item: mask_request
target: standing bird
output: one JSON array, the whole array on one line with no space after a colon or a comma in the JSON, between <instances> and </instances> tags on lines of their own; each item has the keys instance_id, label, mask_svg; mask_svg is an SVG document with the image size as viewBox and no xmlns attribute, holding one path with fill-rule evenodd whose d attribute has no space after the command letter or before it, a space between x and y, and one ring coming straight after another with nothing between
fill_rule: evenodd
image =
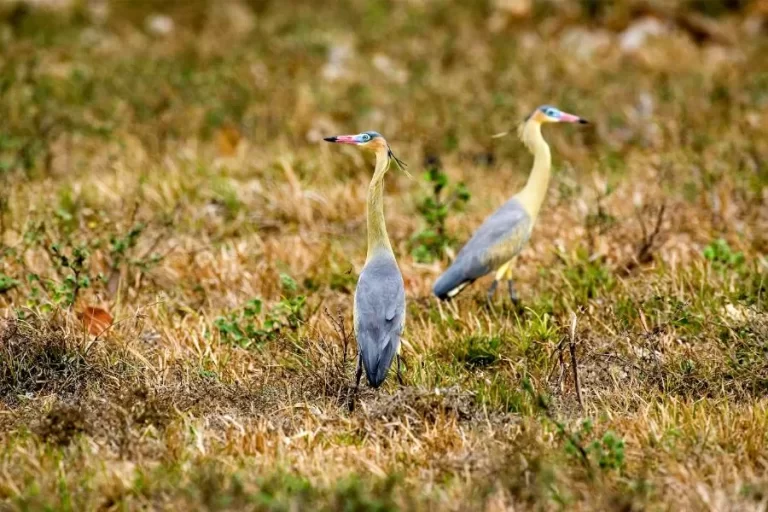
<instances>
[{"instance_id":1,"label":"standing bird","mask_svg":"<svg viewBox=\"0 0 768 512\"><path fill-rule=\"evenodd\" d=\"M355 135L346 135L324 138L329 142L355 145L374 153L376 157L375 171L367 193L367 221L368 243L366 262L358 280L354 298L354 329L358 345L358 358L355 389L359 387L363 367L370 386L377 388L383 383L394 358L398 358L397 375L401 385L399 347L405 319L405 292L403 279L399 269L387 234L383 208L383 180L392 159L401 169L406 165L395 156L383 136L372 130Z\"/></svg>"},{"instance_id":2,"label":"standing bird","mask_svg":"<svg viewBox=\"0 0 768 512\"><path fill-rule=\"evenodd\" d=\"M550 148L542 136L541 126L546 123L557 123L561 122L587 124L586 120L574 115L563 112L553 106L543 105L532 112L519 127L518 134L521 140L534 156L533 167L525 187L488 217L458 254L452 264L436 281L432 292L442 300L450 299L475 280L495 270L495 278L488 292L488 300L492 299L500 280L507 280L511 301L519 303L512 279L512 274L515 259L529 238L545 196L550 178L551 162Z\"/></svg>"}]
</instances>

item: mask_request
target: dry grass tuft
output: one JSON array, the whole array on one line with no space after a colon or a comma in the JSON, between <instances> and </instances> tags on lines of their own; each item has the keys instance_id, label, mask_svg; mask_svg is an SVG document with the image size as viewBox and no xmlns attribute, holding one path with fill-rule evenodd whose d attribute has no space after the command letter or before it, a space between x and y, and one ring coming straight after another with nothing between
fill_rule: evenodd
<instances>
[{"instance_id":1,"label":"dry grass tuft","mask_svg":"<svg viewBox=\"0 0 768 512\"><path fill-rule=\"evenodd\" d=\"M0 369L0 398L6 405L13 406L23 400L39 395L53 394L67 398L74 398L80 396L88 382L99 379L103 374L77 342L62 329L40 322L30 323L7 319L0 330L0 346L2 350Z\"/></svg>"},{"instance_id":2,"label":"dry grass tuft","mask_svg":"<svg viewBox=\"0 0 768 512\"><path fill-rule=\"evenodd\" d=\"M35 427L34 432L45 442L60 446L67 445L77 436L86 432L87 424L82 408L72 405L61 404L57 403L40 419L39 424Z\"/></svg>"}]
</instances>

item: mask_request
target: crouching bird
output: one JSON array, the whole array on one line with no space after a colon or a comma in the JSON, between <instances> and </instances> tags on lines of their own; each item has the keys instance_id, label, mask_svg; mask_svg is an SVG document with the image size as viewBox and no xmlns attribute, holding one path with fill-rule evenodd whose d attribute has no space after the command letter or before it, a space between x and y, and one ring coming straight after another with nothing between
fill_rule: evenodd
<instances>
[{"instance_id":1,"label":"crouching bird","mask_svg":"<svg viewBox=\"0 0 768 512\"><path fill-rule=\"evenodd\" d=\"M442 300L450 299L475 280L491 272L495 272L495 278L488 292L488 300L492 298L500 281L507 281L509 294L512 301L517 304L518 299L512 279L515 259L529 238L545 196L550 178L551 162L550 148L542 136L541 128L544 123L588 123L585 119L561 111L554 107L546 105L535 109L518 128L518 136L534 157L533 167L525 187L488 217L461 250L451 265L436 281L432 292Z\"/></svg>"},{"instance_id":2,"label":"crouching bird","mask_svg":"<svg viewBox=\"0 0 768 512\"><path fill-rule=\"evenodd\" d=\"M358 359L355 380L355 391L359 388L363 367L370 386L378 388L384 381L395 357L397 357L397 376L401 383L399 347L405 319L405 294L403 278L399 269L387 234L383 206L383 179L392 160L403 169L405 164L395 156L383 136L373 130L354 135L344 135L324 138L329 142L354 145L374 153L376 160L374 173L367 194L367 259L359 277L354 297L354 329L358 346Z\"/></svg>"}]
</instances>

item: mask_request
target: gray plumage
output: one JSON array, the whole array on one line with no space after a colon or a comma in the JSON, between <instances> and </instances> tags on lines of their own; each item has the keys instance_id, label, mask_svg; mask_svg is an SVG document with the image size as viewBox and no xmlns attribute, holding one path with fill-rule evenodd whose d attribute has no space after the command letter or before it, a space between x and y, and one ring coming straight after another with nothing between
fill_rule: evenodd
<instances>
[{"instance_id":1,"label":"gray plumage","mask_svg":"<svg viewBox=\"0 0 768 512\"><path fill-rule=\"evenodd\" d=\"M458 254L452 264L437 280L432 291L438 298L445 300L456 294L462 288L504 264L520 252L531 234L531 218L517 198L512 198L505 203L490 216L484 222Z\"/></svg>"},{"instance_id":2,"label":"gray plumage","mask_svg":"<svg viewBox=\"0 0 768 512\"><path fill-rule=\"evenodd\" d=\"M398 351L405 318L405 294L403 278L392 254L382 251L369 260L360 274L355 294L354 303L355 332L360 353L368 382L372 387L377 388L383 383Z\"/></svg>"}]
</instances>

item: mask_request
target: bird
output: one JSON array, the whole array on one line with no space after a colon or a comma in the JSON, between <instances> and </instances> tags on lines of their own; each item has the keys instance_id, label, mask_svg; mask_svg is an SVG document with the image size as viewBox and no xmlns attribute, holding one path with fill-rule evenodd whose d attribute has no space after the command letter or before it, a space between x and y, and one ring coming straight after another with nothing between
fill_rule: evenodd
<instances>
[{"instance_id":1,"label":"bird","mask_svg":"<svg viewBox=\"0 0 768 512\"><path fill-rule=\"evenodd\" d=\"M534 163L526 184L522 189L487 218L463 247L447 270L438 277L433 286L433 294L441 300L449 300L477 279L491 272L495 272L495 278L488 290L487 297L490 302L500 281L507 281L509 297L515 305L520 305L512 278L516 258L529 239L545 196L550 178L551 162L550 149L541 132L542 125L550 123L571 123L588 124L587 120L549 105L543 105L536 108L518 127L518 136L534 157Z\"/></svg>"},{"instance_id":2,"label":"bird","mask_svg":"<svg viewBox=\"0 0 768 512\"><path fill-rule=\"evenodd\" d=\"M342 135L323 138L329 142L354 145L366 151L374 153L376 160L374 173L367 192L367 256L365 264L359 276L354 296L353 321L358 348L358 358L355 377L355 392L359 388L363 367L370 387L377 388L383 383L396 356L397 360L397 376L401 386L403 382L400 369L401 361L399 354L400 340L405 325L405 290L403 278L397 263L386 229L383 205L383 180L392 160L404 171L406 166L392 151L388 143L382 135L374 131L367 131L354 135Z\"/></svg>"}]
</instances>

